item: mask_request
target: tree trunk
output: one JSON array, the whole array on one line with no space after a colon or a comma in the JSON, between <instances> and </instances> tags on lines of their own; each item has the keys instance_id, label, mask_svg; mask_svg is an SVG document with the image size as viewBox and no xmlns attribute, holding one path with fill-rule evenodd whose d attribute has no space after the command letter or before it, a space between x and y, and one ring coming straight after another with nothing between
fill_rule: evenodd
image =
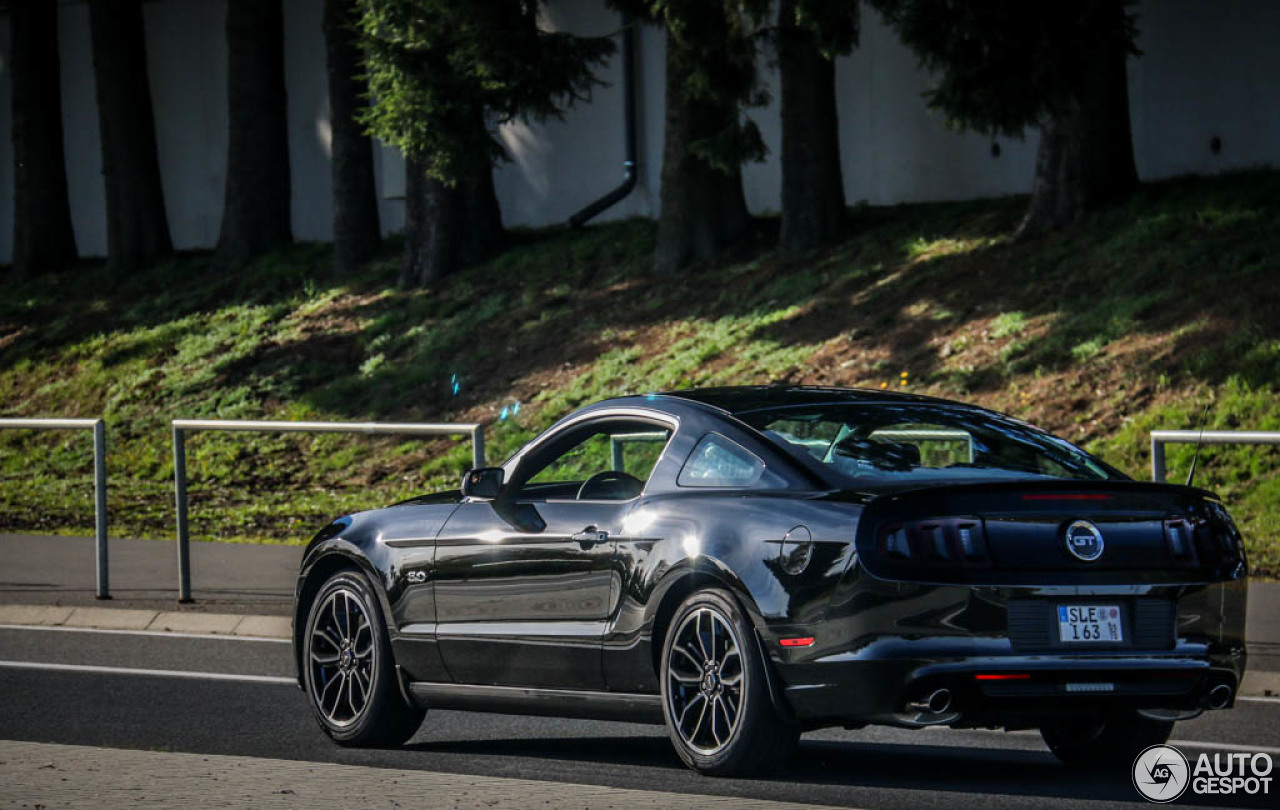
<instances>
[{"instance_id":1,"label":"tree trunk","mask_svg":"<svg viewBox=\"0 0 1280 810\"><path fill-rule=\"evenodd\" d=\"M90 0L89 9L107 214L108 263L115 277L136 272L172 250L157 153L154 119L149 82L144 25L140 0Z\"/></svg>"},{"instance_id":2,"label":"tree trunk","mask_svg":"<svg viewBox=\"0 0 1280 810\"><path fill-rule=\"evenodd\" d=\"M356 77L363 68L353 29L356 19L353 0L325 0L323 27L326 41L332 151L331 159L334 213L334 273L340 276L350 274L375 255L381 243L376 188L374 178L372 141L356 120L366 82Z\"/></svg>"},{"instance_id":3,"label":"tree trunk","mask_svg":"<svg viewBox=\"0 0 1280 810\"><path fill-rule=\"evenodd\" d=\"M287 117L283 49L283 22L280 0L229 0L227 16L229 125L228 155L224 208L216 262L223 269L237 268L270 249L291 243L291 190L287 133Z\"/></svg>"},{"instance_id":4,"label":"tree trunk","mask_svg":"<svg viewBox=\"0 0 1280 810\"><path fill-rule=\"evenodd\" d=\"M406 160L406 216L404 253L401 278L402 286L425 288L459 269L483 262L501 246L504 234L490 166L487 162L477 165L471 173L452 188L427 174L426 164Z\"/></svg>"},{"instance_id":5,"label":"tree trunk","mask_svg":"<svg viewBox=\"0 0 1280 810\"><path fill-rule=\"evenodd\" d=\"M814 249L836 238L841 232L845 214L845 202L840 157L834 61L823 56L813 33L798 28L794 23L797 0L779 0L778 59L781 83L782 159L782 209L780 246L786 255L798 255Z\"/></svg>"},{"instance_id":6,"label":"tree trunk","mask_svg":"<svg viewBox=\"0 0 1280 810\"><path fill-rule=\"evenodd\" d=\"M61 112L57 4L41 0L16 0L10 4L12 138L14 153L14 212L13 271L18 279L58 270L78 258L68 199Z\"/></svg>"},{"instance_id":7,"label":"tree trunk","mask_svg":"<svg viewBox=\"0 0 1280 810\"><path fill-rule=\"evenodd\" d=\"M661 175L660 206L654 265L655 275L672 275L687 265L714 257L745 231L749 223L739 166L726 173L714 168L694 153L691 147L697 141L714 136L736 122L739 112L737 104L689 99L684 91L686 73L681 64L695 57L673 37L668 36L666 71L667 96L663 164Z\"/></svg>"},{"instance_id":8,"label":"tree trunk","mask_svg":"<svg viewBox=\"0 0 1280 810\"><path fill-rule=\"evenodd\" d=\"M1100 204L1123 197L1137 188L1138 180L1133 152L1126 70L1127 51L1117 45L1101 56L1087 74L1081 77L1081 85L1076 97L1063 102L1040 122L1041 138L1037 153L1035 175L1029 208L1015 234L1015 239L1022 240L1073 224Z\"/></svg>"},{"instance_id":9,"label":"tree trunk","mask_svg":"<svg viewBox=\"0 0 1280 810\"><path fill-rule=\"evenodd\" d=\"M406 178L405 182L406 212L404 252L401 275L401 286L416 288L428 287L452 271L456 252L455 232L453 226L456 216L457 193L438 180L428 176L426 165L418 161L406 160Z\"/></svg>"},{"instance_id":10,"label":"tree trunk","mask_svg":"<svg viewBox=\"0 0 1280 810\"><path fill-rule=\"evenodd\" d=\"M458 186L462 206L461 210L462 220L458 227L462 235L459 247L459 267L467 267L482 263L490 258L500 250L505 239L505 232L502 224L500 208L493 180L492 166L487 162L473 168Z\"/></svg>"}]
</instances>

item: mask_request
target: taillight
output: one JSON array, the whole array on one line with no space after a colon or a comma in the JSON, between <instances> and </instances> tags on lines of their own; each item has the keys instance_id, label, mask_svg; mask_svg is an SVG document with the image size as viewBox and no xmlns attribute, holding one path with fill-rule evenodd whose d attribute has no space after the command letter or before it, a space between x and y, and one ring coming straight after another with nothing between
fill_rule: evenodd
<instances>
[{"instance_id":1,"label":"taillight","mask_svg":"<svg viewBox=\"0 0 1280 810\"><path fill-rule=\"evenodd\" d=\"M1195 527L1192 522L1184 519L1172 519L1164 521L1164 528L1166 543L1170 554L1176 559L1186 559L1194 555L1195 535Z\"/></svg>"},{"instance_id":2,"label":"taillight","mask_svg":"<svg viewBox=\"0 0 1280 810\"><path fill-rule=\"evenodd\" d=\"M1238 556L1240 542L1238 531L1223 508L1211 503L1208 518L1192 517L1171 518L1163 521L1166 546L1172 558L1180 564L1190 566L1205 564L1214 565L1233 559Z\"/></svg>"},{"instance_id":3,"label":"taillight","mask_svg":"<svg viewBox=\"0 0 1280 810\"><path fill-rule=\"evenodd\" d=\"M1219 561L1239 558L1243 550L1243 539L1236 525L1228 512L1222 504L1215 501L1206 501L1210 520L1198 522L1203 528L1196 535L1197 544L1203 560L1215 559ZM1204 545L1204 550L1199 548L1200 543Z\"/></svg>"},{"instance_id":4,"label":"taillight","mask_svg":"<svg viewBox=\"0 0 1280 810\"><path fill-rule=\"evenodd\" d=\"M934 519L885 523L878 530L878 549L887 559L918 564L969 564L984 565L990 562L982 519L965 517Z\"/></svg>"}]
</instances>

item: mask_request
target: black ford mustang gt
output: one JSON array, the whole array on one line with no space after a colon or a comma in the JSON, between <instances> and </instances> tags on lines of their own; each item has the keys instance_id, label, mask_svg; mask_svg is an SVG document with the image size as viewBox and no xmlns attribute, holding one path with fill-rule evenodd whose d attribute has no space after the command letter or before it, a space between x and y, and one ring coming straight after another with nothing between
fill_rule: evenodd
<instances>
[{"instance_id":1,"label":"black ford mustang gt","mask_svg":"<svg viewBox=\"0 0 1280 810\"><path fill-rule=\"evenodd\" d=\"M1240 535L1218 498L1200 489L1135 481L1063 440L985 409L920 396L833 388L750 387L688 391L606 400L565 417L500 467L470 471L460 489L342 518L320 532L306 551L296 591L295 644L300 680L322 729L343 745L396 744L412 736L429 707L661 722L687 765L710 774L750 772L782 760L804 730L836 725L1037 728L1061 760L1127 766L1138 749L1166 740L1176 720L1232 706L1245 666L1246 569Z\"/></svg>"}]
</instances>

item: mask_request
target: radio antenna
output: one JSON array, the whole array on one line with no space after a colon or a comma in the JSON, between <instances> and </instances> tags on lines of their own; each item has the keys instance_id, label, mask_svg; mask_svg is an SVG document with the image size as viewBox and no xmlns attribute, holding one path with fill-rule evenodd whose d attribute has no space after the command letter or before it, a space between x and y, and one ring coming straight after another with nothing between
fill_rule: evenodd
<instances>
[{"instance_id":1,"label":"radio antenna","mask_svg":"<svg viewBox=\"0 0 1280 810\"><path fill-rule=\"evenodd\" d=\"M1186 486L1191 486L1195 475L1198 459L1208 415L1210 407L1210 403L1206 403L1202 416L1200 427L1191 465L1188 476L1186 480Z\"/></svg>"}]
</instances>

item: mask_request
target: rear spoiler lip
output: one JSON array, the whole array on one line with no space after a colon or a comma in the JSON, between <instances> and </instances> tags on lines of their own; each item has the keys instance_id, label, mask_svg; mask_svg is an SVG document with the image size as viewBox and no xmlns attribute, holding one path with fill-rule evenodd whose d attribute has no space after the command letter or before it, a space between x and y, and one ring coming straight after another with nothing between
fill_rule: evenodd
<instances>
[{"instance_id":1,"label":"rear spoiler lip","mask_svg":"<svg viewBox=\"0 0 1280 810\"><path fill-rule=\"evenodd\" d=\"M1027 492L1032 494L1057 492L1068 493L1089 492L1122 493L1159 493L1198 497L1220 503L1222 499L1215 493L1205 489L1178 484L1125 480L1098 481L1064 480L1029 480L952 484L939 484L930 482L908 483L878 491L874 489L834 489L821 494L820 499L863 504L926 492L958 495Z\"/></svg>"}]
</instances>

